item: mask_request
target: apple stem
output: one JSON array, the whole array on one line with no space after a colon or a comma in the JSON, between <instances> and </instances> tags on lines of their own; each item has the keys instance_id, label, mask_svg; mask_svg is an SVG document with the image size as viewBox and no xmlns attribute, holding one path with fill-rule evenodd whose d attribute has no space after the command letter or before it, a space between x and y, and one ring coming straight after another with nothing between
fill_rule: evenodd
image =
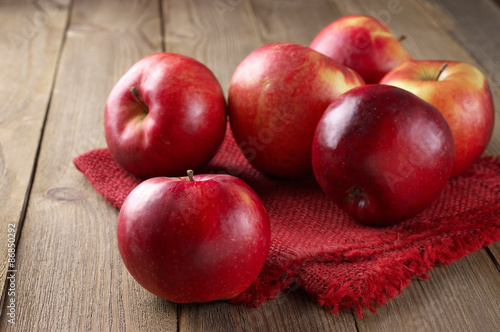
<instances>
[{"instance_id":1,"label":"apple stem","mask_svg":"<svg viewBox=\"0 0 500 332\"><path fill-rule=\"evenodd\" d=\"M405 35L401 35L398 39L398 42L401 42L405 40L406 38L406 36Z\"/></svg>"},{"instance_id":2,"label":"apple stem","mask_svg":"<svg viewBox=\"0 0 500 332\"><path fill-rule=\"evenodd\" d=\"M444 63L441 67L436 78L436 81L438 81L440 76L444 71L447 68L448 64L449 63Z\"/></svg>"},{"instance_id":3,"label":"apple stem","mask_svg":"<svg viewBox=\"0 0 500 332\"><path fill-rule=\"evenodd\" d=\"M132 86L130 89L131 92L134 97L138 103L145 113L149 113L149 109L146 103L140 98L138 90L136 86Z\"/></svg>"},{"instance_id":4,"label":"apple stem","mask_svg":"<svg viewBox=\"0 0 500 332\"><path fill-rule=\"evenodd\" d=\"M187 174L189 181L194 181L193 174L193 170L187 170Z\"/></svg>"}]
</instances>

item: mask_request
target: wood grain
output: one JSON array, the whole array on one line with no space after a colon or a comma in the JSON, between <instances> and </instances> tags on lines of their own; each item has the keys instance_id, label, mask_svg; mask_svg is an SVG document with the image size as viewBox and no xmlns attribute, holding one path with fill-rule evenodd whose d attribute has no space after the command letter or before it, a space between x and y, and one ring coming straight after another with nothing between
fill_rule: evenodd
<instances>
[{"instance_id":1,"label":"wood grain","mask_svg":"<svg viewBox=\"0 0 500 332\"><path fill-rule=\"evenodd\" d=\"M2 1L0 15L0 101L0 190L0 200L2 204L0 224L0 294L4 294L4 283L7 270L15 267L8 268L8 236L9 226L18 233L24 216L25 202L31 183L31 177L36 158L38 146L53 82L59 52L68 15L68 6L56 8L40 7L33 5L31 1Z\"/></svg>"},{"instance_id":2,"label":"wood grain","mask_svg":"<svg viewBox=\"0 0 500 332\"><path fill-rule=\"evenodd\" d=\"M18 252L17 320L15 331L73 331L138 330L145 324L149 325L148 331L175 330L177 325L175 305L158 301L156 297L146 292L129 275L120 259L116 242L116 227L117 211L109 206L94 190L72 164L72 159L77 155L90 149L105 146L103 131L103 110L108 93L115 83L132 64L147 54L161 50L161 33L158 1L128 1L126 6L120 1L94 1L83 0L75 2L55 84L28 209ZM0 322L0 331L12 328L3 315Z\"/></svg>"},{"instance_id":3,"label":"wood grain","mask_svg":"<svg viewBox=\"0 0 500 332\"><path fill-rule=\"evenodd\" d=\"M494 266L490 265L490 259L484 250L480 250L448 266L437 267L429 273L430 280L416 279L412 281L412 285L404 290L402 294L379 309L377 313L366 312L366 317L358 322L359 331L409 332L422 331L461 331L465 332L486 331L497 332L500 320L500 275ZM478 287L471 287L471 285L478 285Z\"/></svg>"},{"instance_id":4,"label":"wood grain","mask_svg":"<svg viewBox=\"0 0 500 332\"><path fill-rule=\"evenodd\" d=\"M192 332L199 331L319 331L356 331L355 322L350 312L335 315L312 304L312 300L303 292L299 291L265 303L257 309L252 309L241 306L236 306L223 302L215 302L204 304L183 305L179 323L180 331Z\"/></svg>"},{"instance_id":5,"label":"wood grain","mask_svg":"<svg viewBox=\"0 0 500 332\"><path fill-rule=\"evenodd\" d=\"M341 16L337 8L327 1L321 0L306 1L296 0L275 1L257 0L253 0L252 3L259 29L265 43L284 42L290 42L308 46L319 31L333 21Z\"/></svg>"},{"instance_id":6,"label":"wood grain","mask_svg":"<svg viewBox=\"0 0 500 332\"><path fill-rule=\"evenodd\" d=\"M240 62L251 52L262 44L260 37L251 14L248 10L249 5L247 1L241 0L188 1L176 0L163 1L163 13L165 24L165 49L170 52L175 52L190 56L205 64L208 68L212 70L219 81L226 95L232 74Z\"/></svg>"}]
</instances>

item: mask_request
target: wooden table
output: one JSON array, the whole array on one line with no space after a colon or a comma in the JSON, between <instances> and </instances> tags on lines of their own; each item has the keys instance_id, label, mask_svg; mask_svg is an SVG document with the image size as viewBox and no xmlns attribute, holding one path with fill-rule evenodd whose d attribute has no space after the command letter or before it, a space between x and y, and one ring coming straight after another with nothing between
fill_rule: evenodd
<instances>
[{"instance_id":1,"label":"wooden table","mask_svg":"<svg viewBox=\"0 0 500 332\"><path fill-rule=\"evenodd\" d=\"M127 272L118 254L115 231L118 212L99 196L71 161L80 153L105 145L103 126L103 109L108 93L118 79L131 65L144 56L163 50L189 55L206 64L218 77L226 93L232 73L241 60L254 49L266 43L286 41L307 45L321 28L340 16L355 13L363 13L379 17L389 25L395 35L405 34L404 46L416 59L444 59L468 62L480 68L488 77L496 104L500 106L500 9L498 0L406 0L314 0L310 1L220 0L199 1L35 0L0 0L0 195L2 204L0 224L0 273L4 305L0 323L0 330L35 331L323 331L500 331L500 242L482 249L448 266L440 266L431 271L429 280L416 279L398 296L379 309L377 315L365 310L366 317L359 319L350 309L335 315L316 306L305 293L299 291L252 309L221 302L202 304L179 305L157 298L141 288ZM9 234L16 234L15 272L7 265ZM487 154L500 154L500 129L498 120ZM11 311L15 313L15 325L9 323ZM16 301L14 309L8 307L12 298ZM13 287L16 295L9 296L7 291Z\"/></svg>"}]
</instances>

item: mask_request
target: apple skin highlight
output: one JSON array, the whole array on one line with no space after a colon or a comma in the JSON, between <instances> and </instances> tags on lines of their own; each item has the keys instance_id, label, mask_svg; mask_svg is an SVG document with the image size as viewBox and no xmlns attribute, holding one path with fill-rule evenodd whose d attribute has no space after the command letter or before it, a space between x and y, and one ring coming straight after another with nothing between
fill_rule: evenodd
<instances>
[{"instance_id":1,"label":"apple skin highlight","mask_svg":"<svg viewBox=\"0 0 500 332\"><path fill-rule=\"evenodd\" d=\"M177 178L157 177L146 180L133 190L124 203L120 211L117 228L118 247L123 261L129 272L140 285L155 295L177 303L204 302L229 299L243 292L257 277L265 263L271 243L271 233L268 215L259 197L248 185L238 178L229 175L211 174Z\"/></svg>"},{"instance_id":2,"label":"apple skin highlight","mask_svg":"<svg viewBox=\"0 0 500 332\"><path fill-rule=\"evenodd\" d=\"M178 176L184 174L187 169L199 169L208 163L218 150L224 138L227 120L225 99L219 82L208 68L196 60L179 54L163 52L150 55L137 62L116 84L108 97L105 109L105 135L110 154L117 163L128 172L140 178L147 178L157 176Z\"/></svg>"},{"instance_id":3,"label":"apple skin highlight","mask_svg":"<svg viewBox=\"0 0 500 332\"><path fill-rule=\"evenodd\" d=\"M328 107L318 125L313 142L312 160L315 177L322 189L334 202L354 219L370 225L391 225L413 217L429 206L441 193L446 185L452 170L454 151L454 143L450 129L445 119L435 107L411 93L396 87L381 85L367 85L350 90L339 97Z\"/></svg>"}]
</instances>

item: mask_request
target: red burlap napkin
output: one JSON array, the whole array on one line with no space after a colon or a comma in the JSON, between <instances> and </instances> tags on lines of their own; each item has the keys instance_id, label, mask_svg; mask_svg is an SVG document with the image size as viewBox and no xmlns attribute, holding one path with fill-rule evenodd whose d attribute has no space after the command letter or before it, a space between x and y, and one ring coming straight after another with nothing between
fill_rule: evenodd
<instances>
[{"instance_id":1,"label":"red burlap napkin","mask_svg":"<svg viewBox=\"0 0 500 332\"><path fill-rule=\"evenodd\" d=\"M325 196L313 178L299 181L287 181L265 177L252 168L245 159L228 131L221 149L203 172L228 173L239 177L253 187L264 203L270 216L272 231L272 244L268 259L258 279L242 294L231 302L255 306L293 289L301 288L311 295L319 305L329 307L334 313L343 308L355 308L360 316L362 306L372 310L398 294L408 285L413 276L427 278L426 272L438 264L448 264L480 248L500 239L500 163L498 158L484 157L477 162L470 171L458 178L450 180L445 191L431 207L412 219L391 227L369 227L352 220ZM74 159L74 164L87 178L96 190L111 204L119 209L127 195L140 181L124 171L112 160L107 149L98 149L82 154Z\"/></svg>"}]
</instances>

